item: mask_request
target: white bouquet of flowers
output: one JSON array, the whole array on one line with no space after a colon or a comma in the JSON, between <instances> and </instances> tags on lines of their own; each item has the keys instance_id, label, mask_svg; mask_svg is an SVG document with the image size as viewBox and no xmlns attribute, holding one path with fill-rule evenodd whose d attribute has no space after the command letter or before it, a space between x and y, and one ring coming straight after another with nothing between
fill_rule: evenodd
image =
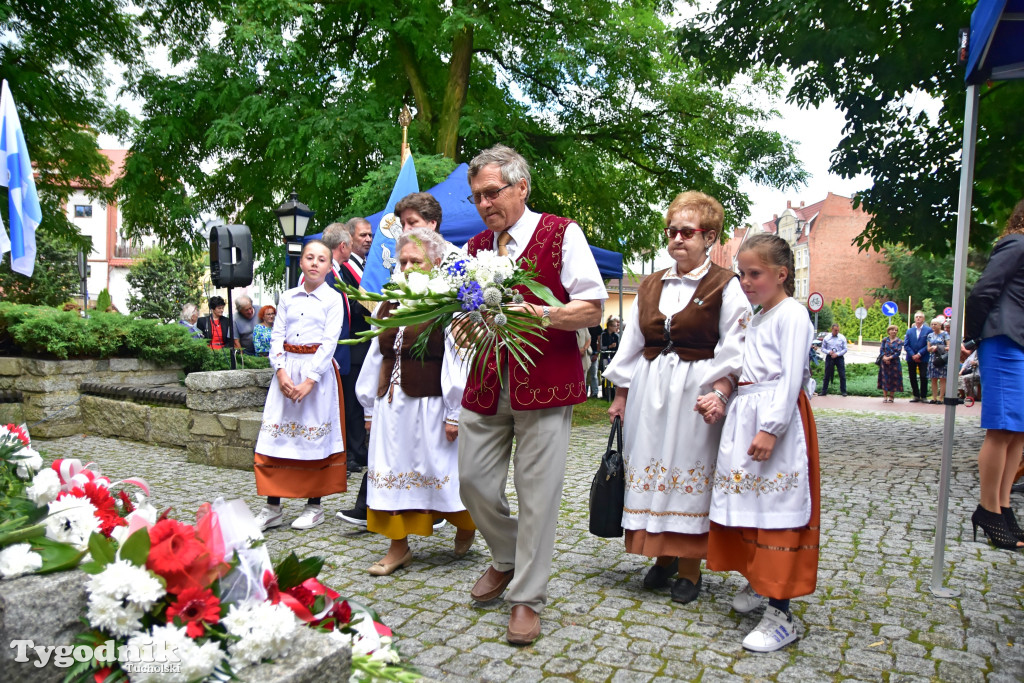
<instances>
[{"instance_id":1,"label":"white bouquet of flowers","mask_svg":"<svg viewBox=\"0 0 1024 683\"><path fill-rule=\"evenodd\" d=\"M472 324L455 325L454 332L456 345L466 349L471 374L482 377L489 358L504 348L516 362L530 366L535 364L526 349L538 350L531 338L543 338L543 326L540 318L518 306L525 303L523 288L550 306L563 307L547 287L537 282L537 273L532 264L524 261L522 267L510 258L485 251L473 256L460 253L449 255L440 266L428 272L413 270L406 273L397 270L380 295L369 293L340 283L335 286L350 297L366 301L396 301L400 304L388 318L370 318L369 322L377 328L359 333L358 339L339 341L353 345L378 336L387 328L426 324L426 328L413 347L412 353L420 358L425 352L429 333L436 327L447 327L457 318Z\"/></svg>"}]
</instances>

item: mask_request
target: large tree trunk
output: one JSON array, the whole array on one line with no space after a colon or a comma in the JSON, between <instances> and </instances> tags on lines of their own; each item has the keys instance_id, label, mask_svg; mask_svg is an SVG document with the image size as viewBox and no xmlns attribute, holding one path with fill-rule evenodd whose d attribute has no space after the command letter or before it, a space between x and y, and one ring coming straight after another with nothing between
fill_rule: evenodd
<instances>
[{"instance_id":1,"label":"large tree trunk","mask_svg":"<svg viewBox=\"0 0 1024 683\"><path fill-rule=\"evenodd\" d=\"M433 112L426 86L423 81L411 46L405 39L396 37L395 42L399 57L407 76L417 110L416 118L431 128L433 127Z\"/></svg>"},{"instance_id":2,"label":"large tree trunk","mask_svg":"<svg viewBox=\"0 0 1024 683\"><path fill-rule=\"evenodd\" d=\"M458 132L461 110L465 102L472 57L473 37L473 26L465 25L453 37L452 55L449 67L449 75L441 111L436 142L436 152L454 160L457 154Z\"/></svg>"}]
</instances>

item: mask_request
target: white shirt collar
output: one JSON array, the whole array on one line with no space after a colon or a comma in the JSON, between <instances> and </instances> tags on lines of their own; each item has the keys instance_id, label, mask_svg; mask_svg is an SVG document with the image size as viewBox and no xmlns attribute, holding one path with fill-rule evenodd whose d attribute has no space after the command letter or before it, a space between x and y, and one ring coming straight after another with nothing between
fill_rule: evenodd
<instances>
[{"instance_id":1,"label":"white shirt collar","mask_svg":"<svg viewBox=\"0 0 1024 683\"><path fill-rule=\"evenodd\" d=\"M307 293L304 287L301 285L289 291L292 298L312 297L322 301L326 299L328 291L334 289L324 281L321 285L316 288L313 292Z\"/></svg>"},{"instance_id":2,"label":"white shirt collar","mask_svg":"<svg viewBox=\"0 0 1024 683\"><path fill-rule=\"evenodd\" d=\"M511 239L511 244L515 246L514 254L517 259L523 248L528 244L540 220L541 214L531 211L528 206L524 208L524 213L517 222L507 229ZM495 251L497 251L497 233L495 236Z\"/></svg>"},{"instance_id":3,"label":"white shirt collar","mask_svg":"<svg viewBox=\"0 0 1024 683\"><path fill-rule=\"evenodd\" d=\"M677 280L682 279L699 280L709 271L711 264L711 260L708 256L701 265L694 269L684 274L678 274L678 263L673 263L673 266L662 275L662 280L668 280L673 279Z\"/></svg>"}]
</instances>

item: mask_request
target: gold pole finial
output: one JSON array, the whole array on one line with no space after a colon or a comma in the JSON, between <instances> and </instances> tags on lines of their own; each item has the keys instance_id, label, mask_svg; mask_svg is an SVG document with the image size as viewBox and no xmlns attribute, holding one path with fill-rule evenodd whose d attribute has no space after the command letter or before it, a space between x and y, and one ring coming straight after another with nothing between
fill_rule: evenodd
<instances>
[{"instance_id":1,"label":"gold pole finial","mask_svg":"<svg viewBox=\"0 0 1024 683\"><path fill-rule=\"evenodd\" d=\"M407 105L403 105L402 111L399 113L398 121L402 128L401 164L403 165L410 153L409 147L407 141L408 126L412 123L412 115Z\"/></svg>"}]
</instances>

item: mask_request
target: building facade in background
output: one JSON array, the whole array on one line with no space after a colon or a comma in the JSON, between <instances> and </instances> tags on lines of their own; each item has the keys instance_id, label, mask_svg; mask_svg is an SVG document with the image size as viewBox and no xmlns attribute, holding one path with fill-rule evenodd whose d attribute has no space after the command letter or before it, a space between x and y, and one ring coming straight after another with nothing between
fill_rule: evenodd
<instances>
[{"instance_id":1,"label":"building facade in background","mask_svg":"<svg viewBox=\"0 0 1024 683\"><path fill-rule=\"evenodd\" d=\"M776 234L786 240L793 249L795 264L795 298L805 304L810 293L819 292L827 304L834 300L849 298L854 307L862 297L866 306L871 306L875 299L870 292L874 288L891 285L892 281L881 252L871 249L860 251L853 241L865 228L871 216L862 210L853 208L852 199L829 193L824 200L808 205L788 202L784 212L761 224L737 229L726 243L716 245L711 252L713 263L736 271L736 255L743 242L751 236L761 232Z\"/></svg>"}]
</instances>

